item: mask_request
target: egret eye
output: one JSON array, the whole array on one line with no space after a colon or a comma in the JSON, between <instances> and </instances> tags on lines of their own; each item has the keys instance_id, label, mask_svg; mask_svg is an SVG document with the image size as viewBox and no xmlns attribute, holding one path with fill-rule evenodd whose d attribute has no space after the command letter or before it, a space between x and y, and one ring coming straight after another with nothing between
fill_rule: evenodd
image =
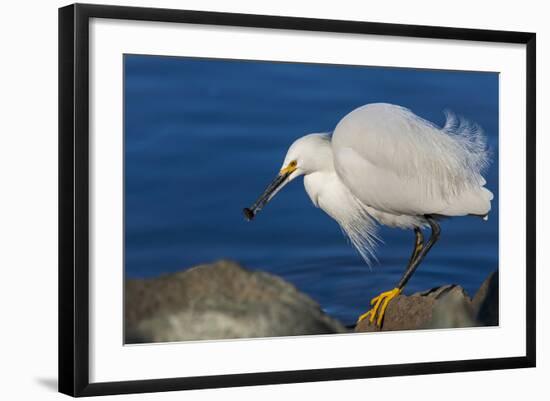
<instances>
[{"instance_id":1,"label":"egret eye","mask_svg":"<svg viewBox=\"0 0 550 401\"><path fill-rule=\"evenodd\" d=\"M279 174L287 175L293 173L297 168L297 162L298 161L294 160L290 162L286 165L287 166L282 168Z\"/></svg>"}]
</instances>

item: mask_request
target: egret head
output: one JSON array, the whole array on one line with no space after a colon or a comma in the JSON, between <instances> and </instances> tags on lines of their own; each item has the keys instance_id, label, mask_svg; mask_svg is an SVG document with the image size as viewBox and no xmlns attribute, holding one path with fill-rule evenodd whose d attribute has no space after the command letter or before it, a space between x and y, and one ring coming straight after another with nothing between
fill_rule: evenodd
<instances>
[{"instance_id":1,"label":"egret head","mask_svg":"<svg viewBox=\"0 0 550 401\"><path fill-rule=\"evenodd\" d=\"M287 184L299 176L309 174L322 169L329 161L332 166L332 156L330 148L330 138L328 134L310 134L296 140L289 148L285 157L284 161L278 174L268 187L252 206L243 210L245 216L248 220L252 220L259 211ZM328 146L330 160L328 161L326 149Z\"/></svg>"}]
</instances>

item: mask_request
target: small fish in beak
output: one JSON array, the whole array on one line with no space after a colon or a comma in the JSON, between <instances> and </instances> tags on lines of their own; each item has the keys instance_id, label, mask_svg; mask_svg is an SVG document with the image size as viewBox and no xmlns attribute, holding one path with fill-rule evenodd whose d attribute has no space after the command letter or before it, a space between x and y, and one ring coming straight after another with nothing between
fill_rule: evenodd
<instances>
[{"instance_id":1,"label":"small fish in beak","mask_svg":"<svg viewBox=\"0 0 550 401\"><path fill-rule=\"evenodd\" d=\"M253 220L256 215L289 181L288 180L289 176L296 170L296 162L292 161L287 167L283 168L280 172L264 191L263 193L250 208L244 208L243 213L246 219L249 221Z\"/></svg>"}]
</instances>

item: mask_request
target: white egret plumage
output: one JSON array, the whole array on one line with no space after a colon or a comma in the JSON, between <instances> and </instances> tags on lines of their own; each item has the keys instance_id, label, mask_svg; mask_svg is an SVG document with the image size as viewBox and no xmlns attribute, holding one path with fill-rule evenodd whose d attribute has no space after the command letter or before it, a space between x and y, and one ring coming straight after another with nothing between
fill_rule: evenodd
<instances>
[{"instance_id":1,"label":"white egret plumage","mask_svg":"<svg viewBox=\"0 0 550 401\"><path fill-rule=\"evenodd\" d=\"M371 301L372 309L360 316L359 320L366 318L380 326L388 303L401 292L416 269L440 235L439 218L472 215L486 218L491 208L492 193L485 187L486 182L482 174L489 161L485 137L479 127L448 112L445 126L441 128L398 105L378 103L365 105L352 111L338 123L332 134L314 133L297 139L288 150L280 172L252 207L244 209L245 216L250 220L290 181L303 175L305 188L314 205L322 209L338 223L367 263L371 260L376 242L376 222L391 227L415 230L415 240L413 251L403 277L394 289L380 294ZM432 228L430 238L425 242L421 230L426 227Z\"/></svg>"}]
</instances>

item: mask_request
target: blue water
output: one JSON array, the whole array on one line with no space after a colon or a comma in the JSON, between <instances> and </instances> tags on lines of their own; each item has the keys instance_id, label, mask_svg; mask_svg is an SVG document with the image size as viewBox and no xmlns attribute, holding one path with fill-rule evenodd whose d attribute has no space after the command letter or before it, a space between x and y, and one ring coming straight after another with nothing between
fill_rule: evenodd
<instances>
[{"instance_id":1,"label":"blue water","mask_svg":"<svg viewBox=\"0 0 550 401\"><path fill-rule=\"evenodd\" d=\"M448 108L480 124L488 135L493 161L487 173L487 187L496 195L488 223L470 216L442 221L442 237L409 282L406 294L448 283L459 283L472 295L489 273L498 267L498 73L487 73L219 60L127 55L124 60L125 80L125 265L127 278L151 277L223 258L235 260L252 269L261 269L280 275L317 300L325 311L349 325L367 309L369 300L380 292L393 288L401 276L411 251L413 232L381 227L380 234L384 241L377 252L379 262L370 270L344 237L336 223L312 205L299 178L288 185L262 212L253 223L245 222L241 209L251 204L276 174L291 142L306 133L331 131L343 116L358 106L373 102L387 102L402 105L441 126L444 122L443 110Z\"/></svg>"}]
</instances>

